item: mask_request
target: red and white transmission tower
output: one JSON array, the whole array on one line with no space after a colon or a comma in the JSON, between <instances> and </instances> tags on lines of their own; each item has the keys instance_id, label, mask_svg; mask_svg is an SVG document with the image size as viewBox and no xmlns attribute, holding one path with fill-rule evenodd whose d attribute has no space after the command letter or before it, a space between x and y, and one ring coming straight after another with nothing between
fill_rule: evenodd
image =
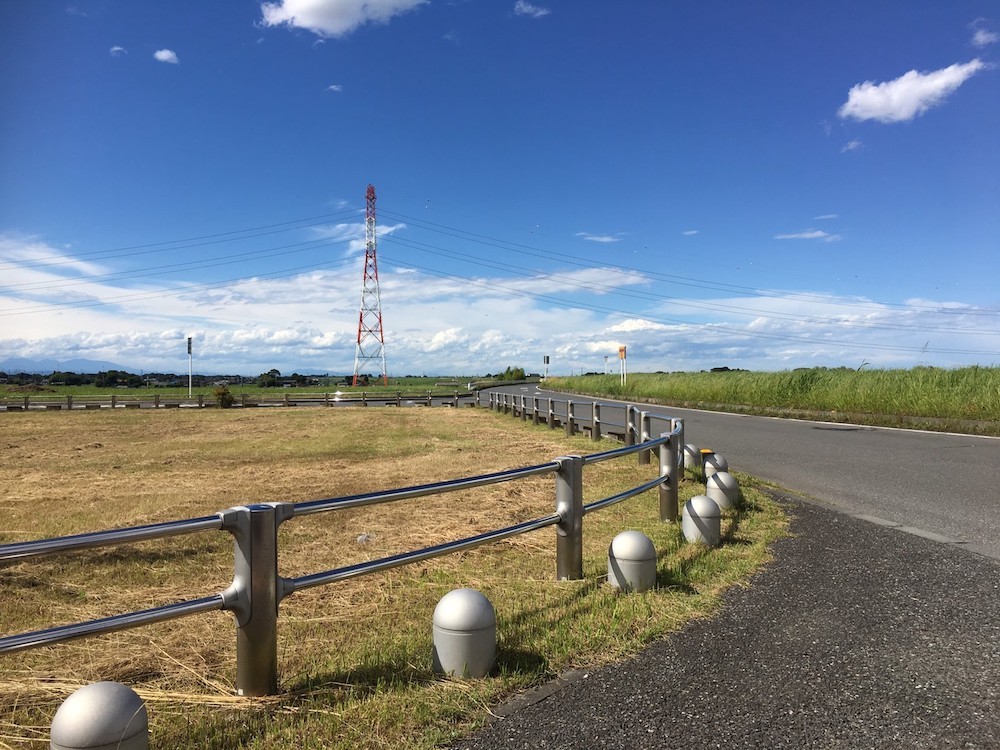
<instances>
[{"instance_id":1,"label":"red and white transmission tower","mask_svg":"<svg viewBox=\"0 0 1000 750\"><path fill-rule=\"evenodd\" d=\"M369 183L366 193L366 233L365 260L353 381L353 385L358 385L359 376L369 363L374 363L380 367L383 384L387 386L383 328L377 266L376 247L375 209L376 195L374 186Z\"/></svg>"}]
</instances>

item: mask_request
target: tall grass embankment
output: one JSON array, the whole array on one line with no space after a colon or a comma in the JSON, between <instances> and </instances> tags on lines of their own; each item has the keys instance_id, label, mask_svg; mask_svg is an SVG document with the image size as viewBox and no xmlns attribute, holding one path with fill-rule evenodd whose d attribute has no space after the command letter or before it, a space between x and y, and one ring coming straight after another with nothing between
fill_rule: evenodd
<instances>
[{"instance_id":1,"label":"tall grass embankment","mask_svg":"<svg viewBox=\"0 0 1000 750\"><path fill-rule=\"evenodd\" d=\"M547 388L585 394L687 407L760 414L821 419L887 426L902 426L973 433L1000 435L1000 368L973 366L955 369L920 367L909 369L881 369L814 368L775 372L730 371L689 373L630 373L623 387L619 375L594 375L548 379Z\"/></svg>"},{"instance_id":2,"label":"tall grass embankment","mask_svg":"<svg viewBox=\"0 0 1000 750\"><path fill-rule=\"evenodd\" d=\"M282 601L278 621L279 695L255 699L235 697L235 626L231 614L215 612L0 657L0 747L24 750L48 746L48 728L59 704L72 690L95 680L118 680L133 687L148 704L153 749L254 750L433 748L456 740L490 717L492 708L513 694L573 668L588 668L625 657L695 618L713 613L725 588L744 581L769 559L768 544L786 532L781 509L743 477L743 501L723 522L724 546L714 549L683 543L679 525L659 523L656 491L587 515L584 524L584 579L555 581L555 531L549 528L465 552L294 594ZM614 447L515 420L483 409L311 409L123 410L4 413L0 455L0 500L5 516L0 542L13 542L206 515L230 506L253 502L306 500L409 486L537 464L561 455L591 453ZM91 619L215 593L230 584L234 545L226 532L207 533L40 558L0 567L0 632L8 634ZM407 551L548 515L554 511L554 479L550 476L288 520L279 530L279 572L294 577ZM493 602L498 618L498 658L494 673L482 680L441 679L432 673L430 620L437 601L450 590L466 586L480 590ZM658 587L641 594L620 595L606 583L608 544L624 529L638 529L651 537L658 554ZM656 462L643 467L632 457L585 467L585 503L608 497L657 476ZM681 504L705 487L689 478L681 484Z\"/></svg>"}]
</instances>

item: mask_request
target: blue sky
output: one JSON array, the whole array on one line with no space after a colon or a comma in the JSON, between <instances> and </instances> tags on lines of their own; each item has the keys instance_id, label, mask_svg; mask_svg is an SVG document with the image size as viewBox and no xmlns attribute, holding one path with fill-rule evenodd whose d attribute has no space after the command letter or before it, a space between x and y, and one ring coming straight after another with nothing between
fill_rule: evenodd
<instances>
[{"instance_id":1,"label":"blue sky","mask_svg":"<svg viewBox=\"0 0 1000 750\"><path fill-rule=\"evenodd\" d=\"M194 2L12 0L4 5L0 54L0 358L98 359L148 371L186 371L186 336L194 335L197 372L353 372L363 268L365 188L376 185L380 290L388 374L487 373L513 366L562 373L616 369L618 346L627 345L630 371L697 370L721 365L773 371L797 366L1000 365L1000 7L994 2L636 2L475 0L305 0Z\"/></svg>"}]
</instances>

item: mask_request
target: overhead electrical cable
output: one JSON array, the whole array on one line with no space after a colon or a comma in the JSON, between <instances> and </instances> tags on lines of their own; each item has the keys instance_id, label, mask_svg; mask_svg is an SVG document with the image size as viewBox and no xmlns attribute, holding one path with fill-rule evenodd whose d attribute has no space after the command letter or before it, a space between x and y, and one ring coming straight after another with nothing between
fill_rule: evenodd
<instances>
[{"instance_id":1,"label":"overhead electrical cable","mask_svg":"<svg viewBox=\"0 0 1000 750\"><path fill-rule=\"evenodd\" d=\"M590 280L581 281L562 274L539 272L534 277L540 276L551 279L560 285L582 291L591 291L659 303L666 302L682 307L711 312L728 311L761 319L840 325L855 328L879 330L899 330L971 335L1000 335L1000 331L907 324L877 323L846 320L834 317L807 316L743 307L710 301L700 301L615 286ZM488 261L463 253L446 250L414 240L389 235L383 241L383 245L400 245L443 257L461 260L468 263L533 278L531 274L519 267L493 260ZM608 273L619 273L623 276L649 280L641 271L626 271L612 265L607 267L594 266L592 270L598 270ZM831 306L837 302L828 301Z\"/></svg>"},{"instance_id":2,"label":"overhead electrical cable","mask_svg":"<svg viewBox=\"0 0 1000 750\"><path fill-rule=\"evenodd\" d=\"M592 268L604 265L587 262L575 256L490 237L389 211L382 211L387 217L407 222L410 226L499 249L505 249L525 255ZM830 298L825 295L749 287L670 274L623 265L609 264L618 269L643 274L652 278L680 285L730 293L737 293L768 298L795 299L807 301L830 302ZM982 309L977 308L954 310L945 307L886 302L874 300L866 301L845 301L837 303L846 306L877 309L886 307L946 314L968 314L1000 317L1000 310Z\"/></svg>"},{"instance_id":3,"label":"overhead electrical cable","mask_svg":"<svg viewBox=\"0 0 1000 750\"><path fill-rule=\"evenodd\" d=\"M425 274L509 295L544 301L554 306L569 309L583 309L624 319L642 319L650 322L689 328L696 327L738 336L808 344L813 347L818 344L910 353L930 353L1000 357L1000 352L994 351L934 348L926 346L916 347L824 339L818 341L812 338L779 334L771 334L760 331L734 328L715 324L697 324L687 321L659 316L640 315L582 302L571 302L551 296L526 291L480 280L457 276L436 270L417 266L408 262L404 264L387 257L383 263L403 271L416 270Z\"/></svg>"},{"instance_id":4,"label":"overhead electrical cable","mask_svg":"<svg viewBox=\"0 0 1000 750\"><path fill-rule=\"evenodd\" d=\"M82 259L100 260L174 251L255 238L322 225L326 222L310 223L322 218L329 220L355 215L356 211L343 211L334 214L330 214L240 230L235 230L196 237L127 246L108 250L99 250L74 254L72 258L59 257L24 261L14 261L0 262L0 270L7 268L30 268L77 263Z\"/></svg>"}]
</instances>

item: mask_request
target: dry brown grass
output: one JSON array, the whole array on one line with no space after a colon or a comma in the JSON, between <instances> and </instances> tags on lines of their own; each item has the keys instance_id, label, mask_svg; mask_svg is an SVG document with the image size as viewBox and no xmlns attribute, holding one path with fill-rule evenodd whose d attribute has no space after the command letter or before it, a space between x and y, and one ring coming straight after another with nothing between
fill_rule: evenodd
<instances>
[{"instance_id":1,"label":"dry brown grass","mask_svg":"<svg viewBox=\"0 0 1000 750\"><path fill-rule=\"evenodd\" d=\"M191 745L194 736L203 747L312 747L296 739L301 728L322 721L313 732L337 734L314 746L415 746L441 718L413 716L413 702L435 704L439 713L461 715L520 685L517 676L471 689L429 679L429 614L437 600L457 584L481 588L497 607L510 671L527 658L535 674L568 666L575 659L592 663L620 654L595 636L593 650L559 640L568 621L603 633L610 627L600 605L609 595L596 590L609 538L605 532L585 534L588 581L554 585L554 532L545 530L487 547L364 578L300 592L282 602L279 620L279 666L283 696L249 701L235 697L235 627L228 613L209 614L0 657L0 747L41 747L47 740L47 718L70 691L91 681L112 679L130 684L150 703L154 735L162 747ZM422 484L544 462L562 454L595 452L595 444L477 409L317 408L303 409L116 411L7 414L0 421L0 507L7 521L0 542L12 542L212 514L233 505L269 501L296 502ZM13 633L115 614L215 593L226 587L232 576L232 541L226 533L209 533L54 556L0 568L0 633ZM280 529L280 573L291 578L474 534L551 513L555 503L551 476L291 520ZM698 566L702 553L680 550L676 530L656 529L655 497L643 506L627 503L588 517L588 528L648 525L659 549L674 550L677 570ZM637 640L668 630L709 605L686 583L670 603L636 598L624 605L633 613ZM633 460L587 467L588 502L650 477L656 466L637 470ZM522 651L540 638L552 640L559 655L526 656ZM361 741L349 728L358 723L382 727ZM232 739L236 723L255 740ZM729 575L706 587L715 590L735 579Z\"/></svg>"}]
</instances>

